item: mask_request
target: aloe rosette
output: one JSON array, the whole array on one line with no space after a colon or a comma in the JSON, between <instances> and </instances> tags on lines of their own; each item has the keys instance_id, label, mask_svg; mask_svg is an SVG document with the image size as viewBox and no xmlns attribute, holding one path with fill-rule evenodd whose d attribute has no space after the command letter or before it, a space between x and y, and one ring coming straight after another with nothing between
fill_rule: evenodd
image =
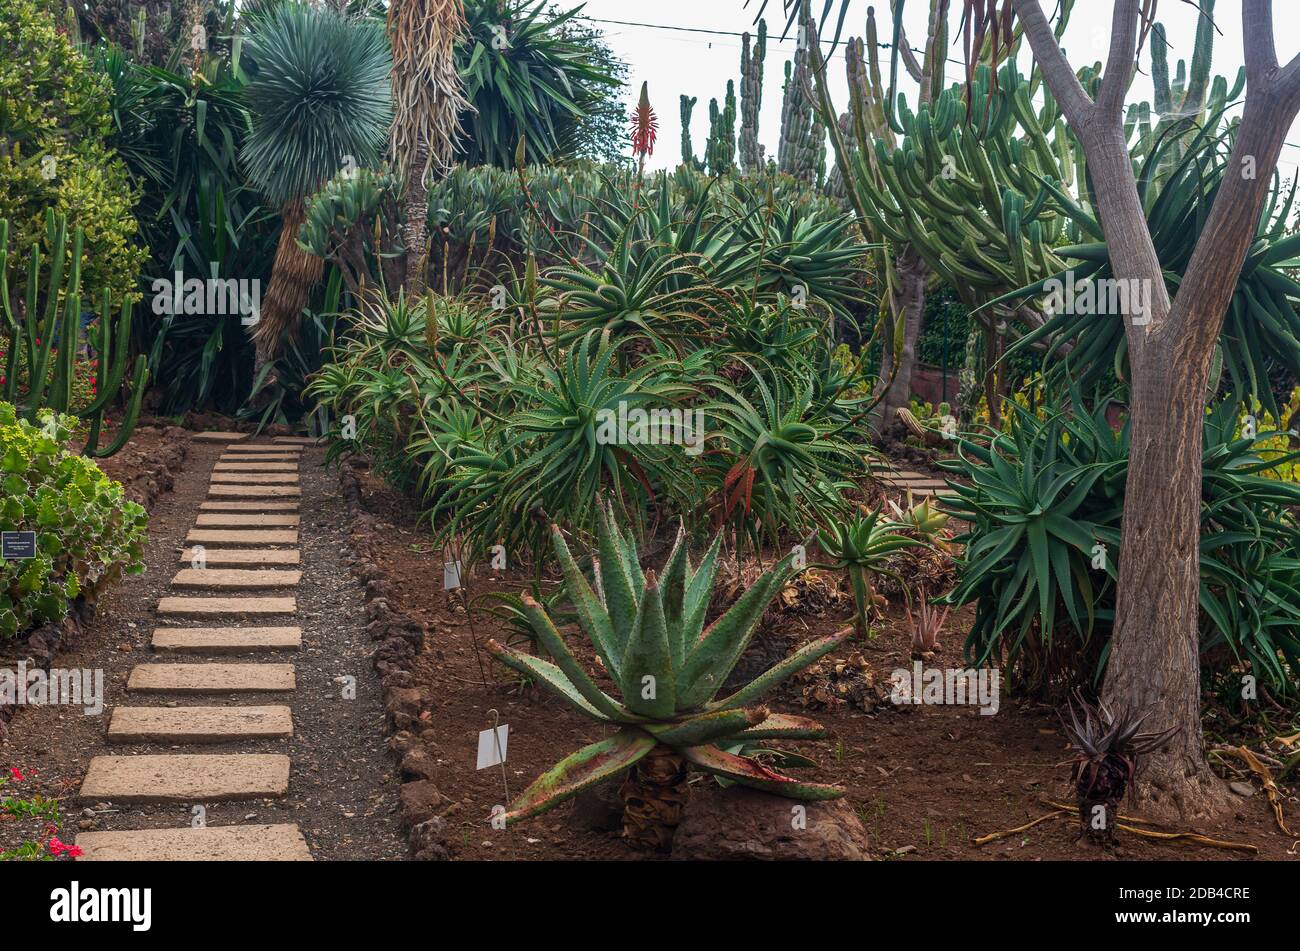
<instances>
[{"instance_id":1,"label":"aloe rosette","mask_svg":"<svg viewBox=\"0 0 1300 951\"><path fill-rule=\"evenodd\" d=\"M816 661L848 638L849 629L811 642L733 694L714 699L751 638L768 603L793 571L789 557L767 571L707 628L703 625L713 589L721 537L716 538L700 564L693 567L682 528L659 576L641 570L634 541L621 535L610 512L601 506L597 526L598 559L594 560L594 589L580 569L556 524L550 527L553 545L579 623L623 699L605 694L574 655L544 608L526 594L521 605L551 662L489 642L489 650L501 662L547 688L591 718L620 728L614 735L577 751L540 776L512 805L504 817L507 824L543 813L588 787L633 769L622 795L630 803L662 800L667 788L682 792L688 764L718 777L797 800L829 800L845 794L841 787L801 781L771 769L756 760L723 749L755 740L820 738L826 731L811 719L771 712L757 700L795 672ZM674 810L648 810L661 821Z\"/></svg>"}]
</instances>

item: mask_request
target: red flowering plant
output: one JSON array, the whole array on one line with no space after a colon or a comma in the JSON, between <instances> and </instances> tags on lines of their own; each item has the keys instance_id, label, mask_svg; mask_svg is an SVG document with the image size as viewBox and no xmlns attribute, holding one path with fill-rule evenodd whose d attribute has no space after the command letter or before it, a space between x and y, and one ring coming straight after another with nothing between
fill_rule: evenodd
<instances>
[{"instance_id":1,"label":"red flowering plant","mask_svg":"<svg viewBox=\"0 0 1300 951\"><path fill-rule=\"evenodd\" d=\"M657 138L658 118L650 104L648 92L648 82L643 82L638 105L631 115L630 126L630 133L633 152L638 160L638 180L643 176L646 158L652 155Z\"/></svg>"},{"instance_id":2,"label":"red flowering plant","mask_svg":"<svg viewBox=\"0 0 1300 951\"><path fill-rule=\"evenodd\" d=\"M65 844L58 836L61 829L61 816L59 800L36 793L26 796L7 795L5 787L31 780L38 776L38 771L10 766L0 773L0 861L52 861L59 858L77 858L83 853L79 846Z\"/></svg>"}]
</instances>

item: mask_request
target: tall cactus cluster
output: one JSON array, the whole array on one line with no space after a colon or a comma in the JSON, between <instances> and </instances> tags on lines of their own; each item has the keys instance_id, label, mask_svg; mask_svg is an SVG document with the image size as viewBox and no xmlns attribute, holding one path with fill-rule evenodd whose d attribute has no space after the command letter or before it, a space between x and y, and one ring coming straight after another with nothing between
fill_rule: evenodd
<instances>
[{"instance_id":1,"label":"tall cactus cluster","mask_svg":"<svg viewBox=\"0 0 1300 951\"><path fill-rule=\"evenodd\" d=\"M800 32L800 42L792 61L786 63L781 132L778 154L778 166L780 170L804 182L820 184L824 177L826 161L826 131L820 113L814 109L810 60L808 26Z\"/></svg>"},{"instance_id":2,"label":"tall cactus cluster","mask_svg":"<svg viewBox=\"0 0 1300 951\"><path fill-rule=\"evenodd\" d=\"M11 301L8 261L8 221L0 218L0 310L7 339L2 399L20 406L20 413L33 422L41 408L71 414L89 422L89 436L84 453L102 458L116 453L129 439L137 423L148 374L146 357L138 356L134 367L129 404L114 442L104 449L99 447L104 413L125 381L132 318L130 302L124 303L120 314L115 317L110 292L103 292L93 344L98 364L99 393L78 407L74 395L74 380L81 329L81 263L84 232L76 227L69 244L66 217L47 209L46 240L50 252L48 266L44 267L39 243L33 246L17 314ZM19 393L19 375L25 357L27 392Z\"/></svg>"},{"instance_id":3,"label":"tall cactus cluster","mask_svg":"<svg viewBox=\"0 0 1300 951\"><path fill-rule=\"evenodd\" d=\"M710 100L710 125L711 129L706 149L706 161L710 174L717 176L733 172L736 167L736 129L737 107L734 81L729 79L724 104L720 109L717 99Z\"/></svg>"},{"instance_id":4,"label":"tall cactus cluster","mask_svg":"<svg viewBox=\"0 0 1300 951\"><path fill-rule=\"evenodd\" d=\"M680 96L681 142L681 163L688 168L699 170L703 166L695 156L691 130L691 124L694 108L698 101L698 97L689 97L684 94Z\"/></svg>"},{"instance_id":5,"label":"tall cactus cluster","mask_svg":"<svg viewBox=\"0 0 1300 951\"><path fill-rule=\"evenodd\" d=\"M1137 156L1147 156L1163 137L1172 133L1176 140L1161 163L1162 170L1175 167L1183 159L1187 145L1208 116L1219 117L1227 103L1237 100L1245 87L1245 69L1241 68L1231 86L1225 77L1211 75L1215 29L1213 19L1215 0L1201 0L1195 43L1190 64L1180 58L1171 81L1168 57L1168 43L1164 24L1154 24L1150 40L1151 74L1155 101L1131 104L1126 116L1126 130Z\"/></svg>"},{"instance_id":6,"label":"tall cactus cluster","mask_svg":"<svg viewBox=\"0 0 1300 951\"><path fill-rule=\"evenodd\" d=\"M754 43L749 33L744 33L742 40L741 79L741 123L739 143L740 167L747 174L755 174L762 171L765 159L764 148L758 141L759 121L761 109L768 34L766 20L759 19L757 39Z\"/></svg>"}]
</instances>

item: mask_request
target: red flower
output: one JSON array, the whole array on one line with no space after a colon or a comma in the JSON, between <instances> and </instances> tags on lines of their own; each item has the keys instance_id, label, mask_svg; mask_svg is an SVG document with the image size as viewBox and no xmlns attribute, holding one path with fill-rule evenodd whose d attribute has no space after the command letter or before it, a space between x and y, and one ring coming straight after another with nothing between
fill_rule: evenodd
<instances>
[{"instance_id":1,"label":"red flower","mask_svg":"<svg viewBox=\"0 0 1300 951\"><path fill-rule=\"evenodd\" d=\"M57 857L65 854L74 858L79 857L83 854L81 848L75 845L69 846L56 837L51 837L48 844L48 849L50 854Z\"/></svg>"},{"instance_id":2,"label":"red flower","mask_svg":"<svg viewBox=\"0 0 1300 951\"><path fill-rule=\"evenodd\" d=\"M652 155L657 136L658 118L650 105L648 94L648 82L643 82L638 106L632 114L630 131L633 151L638 157L642 158Z\"/></svg>"},{"instance_id":3,"label":"red flower","mask_svg":"<svg viewBox=\"0 0 1300 951\"><path fill-rule=\"evenodd\" d=\"M10 773L15 781L23 781L24 777L20 770L15 767L10 767Z\"/></svg>"}]
</instances>

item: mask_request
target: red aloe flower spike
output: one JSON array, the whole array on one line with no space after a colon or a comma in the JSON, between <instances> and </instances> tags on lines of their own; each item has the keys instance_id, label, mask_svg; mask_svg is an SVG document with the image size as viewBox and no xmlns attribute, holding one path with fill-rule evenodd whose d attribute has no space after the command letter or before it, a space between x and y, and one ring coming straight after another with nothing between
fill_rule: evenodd
<instances>
[{"instance_id":1,"label":"red aloe flower spike","mask_svg":"<svg viewBox=\"0 0 1300 951\"><path fill-rule=\"evenodd\" d=\"M653 153L653 149L657 139L658 119L650 104L648 93L648 82L643 82L638 105L631 118L631 134L633 153L643 161Z\"/></svg>"}]
</instances>

